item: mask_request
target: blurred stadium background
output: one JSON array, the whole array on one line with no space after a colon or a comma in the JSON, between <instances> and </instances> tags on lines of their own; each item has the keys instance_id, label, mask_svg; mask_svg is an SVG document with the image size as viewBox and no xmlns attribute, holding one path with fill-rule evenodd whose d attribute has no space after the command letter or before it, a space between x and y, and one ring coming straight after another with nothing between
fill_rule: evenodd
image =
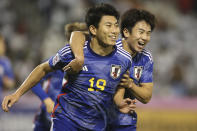
<instances>
[{"instance_id":1,"label":"blurred stadium background","mask_svg":"<svg viewBox=\"0 0 197 131\"><path fill-rule=\"evenodd\" d=\"M137 103L138 121L138 131L197 131L197 46L197 0L108 0L0 0L0 32L5 36L7 45L7 55L11 60L15 74L17 83L17 87L27 76L35 66L52 55L65 44L64 24L65 24L77 21L83 22L85 12L88 7L97 3L104 2L110 3L113 5L122 13L130 8L143 8L148 10L155 14L158 20L156 31L153 32L151 41L147 47L152 53L155 62L154 69L154 78L155 84L154 86L153 97L150 103L144 105L139 102ZM10 113L4 113L0 110L0 131L32 131L34 115L39 108L40 102L36 96L29 91L27 94L23 96L17 104L12 108ZM3 90L3 96L16 90L16 87L14 90Z\"/></svg>"}]
</instances>

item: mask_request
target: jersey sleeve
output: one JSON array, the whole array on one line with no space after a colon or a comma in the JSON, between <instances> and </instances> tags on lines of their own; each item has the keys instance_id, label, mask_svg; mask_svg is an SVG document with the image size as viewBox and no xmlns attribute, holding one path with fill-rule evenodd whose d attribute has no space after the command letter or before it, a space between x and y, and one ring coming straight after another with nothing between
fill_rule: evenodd
<instances>
[{"instance_id":1,"label":"jersey sleeve","mask_svg":"<svg viewBox=\"0 0 197 131\"><path fill-rule=\"evenodd\" d=\"M152 83L153 81L153 66L154 62L152 61L150 61L146 63L143 70L141 77L139 82L142 83Z\"/></svg>"},{"instance_id":2,"label":"jersey sleeve","mask_svg":"<svg viewBox=\"0 0 197 131\"><path fill-rule=\"evenodd\" d=\"M49 63L50 67L57 70L57 69L62 70L62 68L68 64L68 63L74 59L74 57L73 53L72 53L69 45L66 46L60 50L59 50L55 56L53 56L49 59Z\"/></svg>"},{"instance_id":3,"label":"jersey sleeve","mask_svg":"<svg viewBox=\"0 0 197 131\"><path fill-rule=\"evenodd\" d=\"M132 67L132 59L130 59L128 65L128 71L130 71ZM132 58L132 57L131 56L131 58Z\"/></svg>"},{"instance_id":4,"label":"jersey sleeve","mask_svg":"<svg viewBox=\"0 0 197 131\"><path fill-rule=\"evenodd\" d=\"M32 92L37 95L40 99L42 101L48 97L49 97L45 91L43 90L41 82L40 82L32 88Z\"/></svg>"},{"instance_id":5,"label":"jersey sleeve","mask_svg":"<svg viewBox=\"0 0 197 131\"><path fill-rule=\"evenodd\" d=\"M127 69L125 72L128 71L130 71L132 67L132 56L128 55L130 57L126 57L128 58L127 61L126 65L125 65Z\"/></svg>"}]
</instances>

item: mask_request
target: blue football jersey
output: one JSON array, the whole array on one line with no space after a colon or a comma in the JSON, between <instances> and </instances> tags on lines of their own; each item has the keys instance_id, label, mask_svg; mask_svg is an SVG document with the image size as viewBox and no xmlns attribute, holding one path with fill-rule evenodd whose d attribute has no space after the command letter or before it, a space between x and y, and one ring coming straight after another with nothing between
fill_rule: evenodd
<instances>
[{"instance_id":1,"label":"blue football jersey","mask_svg":"<svg viewBox=\"0 0 197 131\"><path fill-rule=\"evenodd\" d=\"M151 53L143 49L143 51L138 53L133 57L132 58L132 67L130 69L130 76L134 81L136 85L139 85L141 83L152 83L153 81L153 61ZM117 116L119 120L117 121L116 125L135 125L137 120L137 116L134 112L134 114L124 114L117 111L118 116ZM131 93L131 92L126 89L125 92L125 98L129 98L133 99L135 98ZM122 41L121 39L117 41L116 45L121 48L123 48Z\"/></svg>"},{"instance_id":2,"label":"blue football jersey","mask_svg":"<svg viewBox=\"0 0 197 131\"><path fill-rule=\"evenodd\" d=\"M44 100L49 97L50 98L55 102L57 96L61 90L63 82L64 74L65 73L61 70L56 70L56 71L48 73L37 85L32 88L32 91L41 99L42 103L40 107L40 109L36 114L36 115L34 119L34 131L39 131L50 130L51 124L51 113L49 113L47 112L45 104L43 103L43 99Z\"/></svg>"},{"instance_id":3,"label":"blue football jersey","mask_svg":"<svg viewBox=\"0 0 197 131\"><path fill-rule=\"evenodd\" d=\"M116 90L116 88L121 79L122 75L131 67L131 57L128 52L122 49L115 46L113 52L106 56L101 56L94 53L90 47L90 43L87 41L84 47L84 54L85 58L83 68L77 75L68 75L68 82L65 88L63 88L56 101L54 117L56 113L62 113L68 118L75 123L80 127L84 129L91 130L97 130L101 131L106 129L107 123L107 114L109 107L111 107L113 103L113 96ZM49 63L50 66L55 69L61 69L71 61L74 57L72 53L69 45L67 45L57 53L54 57L50 58Z\"/></svg>"},{"instance_id":4,"label":"blue football jersey","mask_svg":"<svg viewBox=\"0 0 197 131\"><path fill-rule=\"evenodd\" d=\"M132 58L132 67L130 69L130 76L134 81L136 85L139 85L141 83L152 83L153 81L153 60L152 56L150 52L144 49L143 50L143 51L138 53L133 57ZM120 40L118 40L116 44L117 44L118 47L123 48L122 42L121 38Z\"/></svg>"}]
</instances>

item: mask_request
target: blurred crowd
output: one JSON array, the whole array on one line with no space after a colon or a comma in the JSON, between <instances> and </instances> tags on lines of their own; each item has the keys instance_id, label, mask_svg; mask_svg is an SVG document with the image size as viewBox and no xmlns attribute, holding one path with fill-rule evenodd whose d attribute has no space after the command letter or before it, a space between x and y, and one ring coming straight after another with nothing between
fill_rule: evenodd
<instances>
[{"instance_id":1,"label":"blurred crowd","mask_svg":"<svg viewBox=\"0 0 197 131\"><path fill-rule=\"evenodd\" d=\"M154 96L170 96L174 97L185 96L197 96L197 82L196 78L197 70L197 47L196 42L197 38L197 2L194 0L118 0L19 0L15 1L11 0L0 0L0 32L4 37L6 41L7 49L6 55L9 57L12 63L17 85L21 83L36 65L45 60L55 53L68 42L65 35L64 27L67 23L76 22L83 22L86 9L92 5L103 2L109 3L116 7L120 12L121 14L131 8L142 8L148 10L157 16L157 25L156 29L152 34L151 41L146 47L151 51L154 59L154 79L155 83L154 88Z\"/></svg>"}]
</instances>

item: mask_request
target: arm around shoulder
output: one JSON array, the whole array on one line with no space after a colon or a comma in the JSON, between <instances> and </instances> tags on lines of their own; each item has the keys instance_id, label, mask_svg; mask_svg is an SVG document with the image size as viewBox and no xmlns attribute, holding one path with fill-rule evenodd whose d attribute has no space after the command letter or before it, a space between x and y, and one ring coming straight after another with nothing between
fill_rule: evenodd
<instances>
[{"instance_id":1,"label":"arm around shoulder","mask_svg":"<svg viewBox=\"0 0 197 131\"><path fill-rule=\"evenodd\" d=\"M80 31L75 31L71 33L70 43L69 41L72 50L74 54L75 58L80 59L78 60L82 60L84 59L83 48L86 40L85 33Z\"/></svg>"},{"instance_id":2,"label":"arm around shoulder","mask_svg":"<svg viewBox=\"0 0 197 131\"><path fill-rule=\"evenodd\" d=\"M86 37L85 39L85 34L83 32L77 31L75 31L71 33L70 44L70 46L75 57L75 59L71 61L68 65L63 68L64 71L68 71L70 68L72 73L76 73L80 71L81 70L84 63L84 55L83 48L85 43Z\"/></svg>"}]
</instances>

